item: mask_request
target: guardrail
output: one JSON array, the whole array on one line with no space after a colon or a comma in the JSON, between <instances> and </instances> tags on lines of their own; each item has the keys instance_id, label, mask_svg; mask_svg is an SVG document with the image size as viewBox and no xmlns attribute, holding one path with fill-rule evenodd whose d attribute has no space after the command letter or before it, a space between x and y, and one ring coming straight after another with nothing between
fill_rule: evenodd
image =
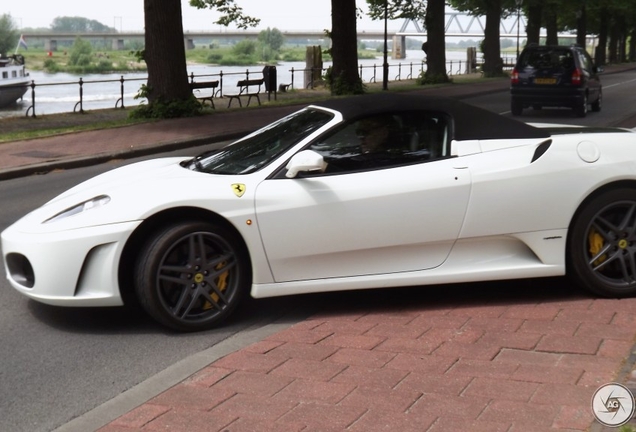
<instances>
[{"instance_id":1,"label":"guardrail","mask_svg":"<svg viewBox=\"0 0 636 432\"><path fill-rule=\"evenodd\" d=\"M395 81L410 80L414 79L426 70L426 60L416 63L407 63L389 64L389 81ZM327 72L327 68L309 68L299 69L291 68L291 81L290 88L295 89L295 77L296 73L307 73L310 78L305 85L305 88L312 89L318 84L322 82L322 76ZM382 64L375 64L371 65L359 65L359 74L363 82L375 83L379 80L378 75L383 75L383 68ZM468 73L468 62L464 60L452 60L445 63L448 76L464 74ZM510 70L514 67L515 59L511 57L503 57L502 60L504 70ZM477 71L482 64L479 59L478 62L472 65L471 70ZM397 72L391 80L391 72L395 73L396 68ZM365 74L365 70L370 70L372 74ZM414 67L417 74L417 76L414 75ZM403 73L407 74L403 78Z\"/></svg>"},{"instance_id":2,"label":"guardrail","mask_svg":"<svg viewBox=\"0 0 636 432\"><path fill-rule=\"evenodd\" d=\"M34 80L29 84L19 85L29 87L31 104L27 109L25 116L33 118L37 117L35 111L37 98L36 96L38 88L53 86L78 85L78 98L73 108L73 112L84 113L84 87L96 84L113 83L114 85L119 84L119 97L116 101L115 108L125 109L124 97L126 85L138 81L147 81L147 77L127 78L122 74L119 79L85 80L81 77L76 81L37 84ZM224 73L222 70L213 74L199 74L189 73L188 78L191 84L198 79L211 78L219 80L219 85L213 96L218 98L223 96L224 84L233 88L240 79L250 79L250 75L262 75L264 71L247 69L243 72L232 72ZM407 63L389 64L389 81L411 80L426 70L426 61L417 63L411 62ZM291 75L291 83L283 85L292 89L296 88L296 73L308 73L309 79L304 88L314 89L317 84L322 81L322 77L327 69L314 68L304 69L296 69L292 67L289 71ZM359 72L363 82L376 83L383 70L381 63L371 65L359 65ZM457 60L447 62L447 75L456 75L465 73L468 69L466 61ZM504 68L511 68L515 64L504 57ZM272 92L276 92L276 89L268 89ZM480 65L475 64L472 69Z\"/></svg>"}]
</instances>

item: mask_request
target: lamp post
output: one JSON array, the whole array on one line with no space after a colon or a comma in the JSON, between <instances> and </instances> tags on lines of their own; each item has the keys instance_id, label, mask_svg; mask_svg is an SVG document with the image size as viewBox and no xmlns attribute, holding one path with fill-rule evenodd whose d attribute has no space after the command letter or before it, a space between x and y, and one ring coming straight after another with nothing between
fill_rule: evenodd
<instances>
[{"instance_id":1,"label":"lamp post","mask_svg":"<svg viewBox=\"0 0 636 432\"><path fill-rule=\"evenodd\" d=\"M382 90L388 90L388 44L387 40L388 36L387 26L388 16L388 0L384 0L384 39L383 62L383 83Z\"/></svg>"},{"instance_id":2,"label":"lamp post","mask_svg":"<svg viewBox=\"0 0 636 432\"><path fill-rule=\"evenodd\" d=\"M515 1L517 8L517 55L517 59L519 58L520 50L519 46L520 32L520 9L523 2L523 0L515 0Z\"/></svg>"}]
</instances>

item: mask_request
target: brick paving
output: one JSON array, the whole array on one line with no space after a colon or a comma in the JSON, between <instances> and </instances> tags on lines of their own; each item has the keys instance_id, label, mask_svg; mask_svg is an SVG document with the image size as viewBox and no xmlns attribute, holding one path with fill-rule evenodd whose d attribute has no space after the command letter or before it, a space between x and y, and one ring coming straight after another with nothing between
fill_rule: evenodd
<instances>
[{"instance_id":1,"label":"brick paving","mask_svg":"<svg viewBox=\"0 0 636 432\"><path fill-rule=\"evenodd\" d=\"M525 284L506 283L524 290L536 286L537 293L501 296L496 292L484 295L465 295L471 289L488 289L489 283L459 288L459 295L427 297L425 289L418 290L414 301L376 303L374 307L342 305L313 317L210 364L191 377L101 428L99 432L170 431L428 431L586 431L595 425L590 402L598 386L615 381L628 382L631 364L626 364L636 338L636 299L613 300L592 298L569 287L565 279L531 281ZM401 288L399 295L414 292Z\"/></svg>"},{"instance_id":2,"label":"brick paving","mask_svg":"<svg viewBox=\"0 0 636 432\"><path fill-rule=\"evenodd\" d=\"M368 304L362 294L335 300L333 308L214 362L178 384L102 427L99 432L163 431L304 431L427 431L515 432L578 431L606 432L612 430L595 423L591 409L591 397L599 386L617 380L636 390L634 343L636 336L636 299L613 300L592 298L569 287L566 280L516 282L484 284L414 290L397 289L383 292L388 301ZM67 168L115 157L121 157L206 142L245 133L295 109L289 106L268 106L254 109L234 110L194 119L184 119L0 144L0 180L58 168ZM469 85L460 85L425 91L459 97L508 89L506 80L487 80Z\"/></svg>"}]
</instances>

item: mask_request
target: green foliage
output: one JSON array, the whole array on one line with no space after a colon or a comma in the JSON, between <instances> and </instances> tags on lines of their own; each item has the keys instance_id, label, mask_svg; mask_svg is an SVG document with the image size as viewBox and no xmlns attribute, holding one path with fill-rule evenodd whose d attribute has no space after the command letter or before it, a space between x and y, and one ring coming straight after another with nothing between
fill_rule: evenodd
<instances>
[{"instance_id":1,"label":"green foliage","mask_svg":"<svg viewBox=\"0 0 636 432\"><path fill-rule=\"evenodd\" d=\"M258 36L258 41L263 45L270 48L272 51L277 52L281 49L285 42L285 39L282 33L276 28L272 29L268 28L260 32Z\"/></svg>"},{"instance_id":2,"label":"green foliage","mask_svg":"<svg viewBox=\"0 0 636 432\"><path fill-rule=\"evenodd\" d=\"M257 46L256 42L248 39L244 39L233 46L232 51L235 55L242 56L250 56L255 54Z\"/></svg>"},{"instance_id":3,"label":"green foliage","mask_svg":"<svg viewBox=\"0 0 636 432\"><path fill-rule=\"evenodd\" d=\"M423 22L426 11L426 0L410 0L406 1L402 0L367 0L369 11L368 15L375 20L384 20L385 2L387 6L387 15L389 19L411 19L417 21Z\"/></svg>"},{"instance_id":4,"label":"green foliage","mask_svg":"<svg viewBox=\"0 0 636 432\"><path fill-rule=\"evenodd\" d=\"M165 119L170 118L193 117L201 114L203 107L199 101L193 96L185 100L178 100L166 101L160 98L152 103L140 105L130 112L129 118L134 119ZM136 98L140 97L141 94L148 94L149 88L143 84Z\"/></svg>"},{"instance_id":5,"label":"green foliage","mask_svg":"<svg viewBox=\"0 0 636 432\"><path fill-rule=\"evenodd\" d=\"M92 56L92 47L90 42L83 40L79 37L75 39L75 41L70 52L68 64L71 66L86 66L90 65Z\"/></svg>"},{"instance_id":6,"label":"green foliage","mask_svg":"<svg viewBox=\"0 0 636 432\"><path fill-rule=\"evenodd\" d=\"M427 76L426 72L422 71L416 80L417 85L429 85L442 84L447 83L451 81L446 74L432 75Z\"/></svg>"},{"instance_id":7,"label":"green foliage","mask_svg":"<svg viewBox=\"0 0 636 432\"><path fill-rule=\"evenodd\" d=\"M248 16L243 14L243 10L235 4L234 0L190 0L190 5L200 9L210 8L211 9L215 9L223 15L214 23L225 26L234 23L238 28L243 29L256 26L260 23L260 19Z\"/></svg>"},{"instance_id":8,"label":"green foliage","mask_svg":"<svg viewBox=\"0 0 636 432\"><path fill-rule=\"evenodd\" d=\"M224 56L220 53L216 53L214 52L210 54L207 59L208 63L214 64L218 64L222 60Z\"/></svg>"},{"instance_id":9,"label":"green foliage","mask_svg":"<svg viewBox=\"0 0 636 432\"><path fill-rule=\"evenodd\" d=\"M19 37L15 26L12 17L8 14L4 14L0 16L0 54L8 55L9 53L13 54L13 50L15 49L18 43Z\"/></svg>"},{"instance_id":10,"label":"green foliage","mask_svg":"<svg viewBox=\"0 0 636 432\"><path fill-rule=\"evenodd\" d=\"M46 71L50 73L55 73L60 71L60 67L57 62L50 58L47 58L44 62L43 66Z\"/></svg>"},{"instance_id":11,"label":"green foliage","mask_svg":"<svg viewBox=\"0 0 636 432\"><path fill-rule=\"evenodd\" d=\"M365 93L366 87L362 82L362 81L359 77L353 84L349 84L346 80L342 75L335 77L333 75L333 70L330 66L323 77L331 91L332 95L356 95Z\"/></svg>"}]
</instances>

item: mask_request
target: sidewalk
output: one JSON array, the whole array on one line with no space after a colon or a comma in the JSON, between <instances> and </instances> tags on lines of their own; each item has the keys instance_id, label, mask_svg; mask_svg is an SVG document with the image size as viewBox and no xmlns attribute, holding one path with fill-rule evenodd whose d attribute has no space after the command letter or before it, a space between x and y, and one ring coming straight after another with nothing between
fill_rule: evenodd
<instances>
[{"instance_id":1,"label":"sidewalk","mask_svg":"<svg viewBox=\"0 0 636 432\"><path fill-rule=\"evenodd\" d=\"M161 377L151 384L142 383L148 396L140 402L117 404L90 412L60 428L65 431L98 429L103 432L159 431L377 431L468 431L475 432L610 431L594 422L590 398L599 386L616 380L636 391L631 375L635 360L636 320L636 299L611 300L588 297L562 278L553 279L487 283L413 289L380 290L354 295L355 301L334 301L331 308L293 326L281 323L238 346L215 347L211 362L189 377L172 382ZM182 148L239 136L297 109L291 106L233 110L193 119L182 119L9 143L0 145L0 180L168 149ZM417 91L459 98L509 89L507 80L481 80L477 82ZM136 400L125 393L120 400ZM606 74L621 69L609 66Z\"/></svg>"}]
</instances>

